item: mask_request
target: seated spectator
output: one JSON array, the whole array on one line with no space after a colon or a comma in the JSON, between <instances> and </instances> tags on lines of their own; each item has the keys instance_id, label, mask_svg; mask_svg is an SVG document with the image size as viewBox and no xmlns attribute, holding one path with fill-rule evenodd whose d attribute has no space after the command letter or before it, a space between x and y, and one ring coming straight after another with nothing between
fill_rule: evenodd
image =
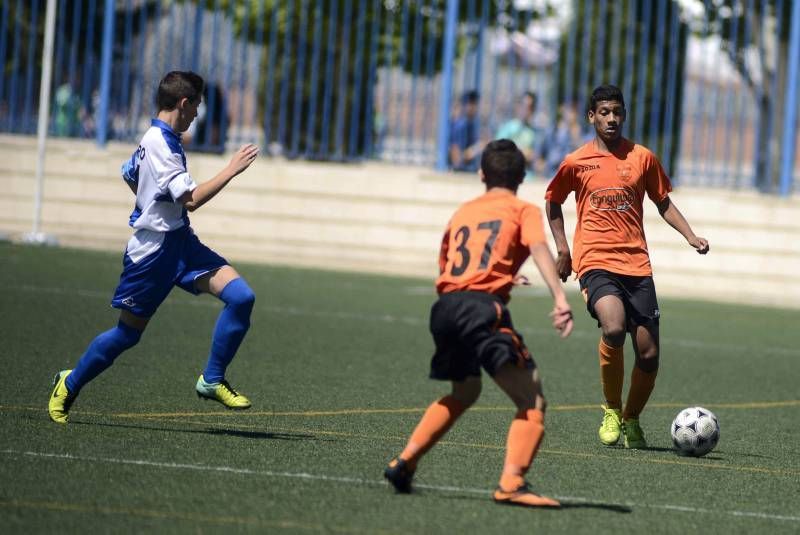
<instances>
[{"instance_id":1,"label":"seated spectator","mask_svg":"<svg viewBox=\"0 0 800 535\"><path fill-rule=\"evenodd\" d=\"M516 108L516 117L501 124L496 134L496 139L509 139L513 141L525 156L526 164L526 179L532 178L532 169L541 167L537 163L540 157L544 134L540 129L534 126L533 120L537 105L537 95L533 92L527 91L519 98Z\"/></svg>"},{"instance_id":2,"label":"seated spectator","mask_svg":"<svg viewBox=\"0 0 800 535\"><path fill-rule=\"evenodd\" d=\"M57 88L54 96L53 119L53 135L57 137L74 137L78 136L82 133L81 114L81 102L80 98L70 83L64 83Z\"/></svg>"},{"instance_id":3,"label":"seated spectator","mask_svg":"<svg viewBox=\"0 0 800 535\"><path fill-rule=\"evenodd\" d=\"M572 152L585 143L592 139L592 132L586 127L586 122L581 120L578 103L569 101L559 105L557 124L545 139L542 145L542 155L544 162L543 172L550 178L554 175L566 155Z\"/></svg>"},{"instance_id":4,"label":"seated spectator","mask_svg":"<svg viewBox=\"0 0 800 535\"><path fill-rule=\"evenodd\" d=\"M479 137L478 113L479 95L477 91L472 90L464 93L461 98L461 112L452 122L450 127L448 156L451 169L455 171L477 171L479 167L481 151L485 144Z\"/></svg>"}]
</instances>

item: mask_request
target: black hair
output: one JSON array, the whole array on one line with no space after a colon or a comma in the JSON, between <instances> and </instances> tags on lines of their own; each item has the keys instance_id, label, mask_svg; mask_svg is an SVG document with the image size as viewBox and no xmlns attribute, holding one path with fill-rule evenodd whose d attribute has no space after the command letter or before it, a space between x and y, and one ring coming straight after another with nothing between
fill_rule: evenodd
<instances>
[{"instance_id":1,"label":"black hair","mask_svg":"<svg viewBox=\"0 0 800 535\"><path fill-rule=\"evenodd\" d=\"M514 142L508 139L499 139L489 143L483 151L481 159L481 167L487 188L502 187L516 191L523 180L525 175L525 157Z\"/></svg>"},{"instance_id":2,"label":"black hair","mask_svg":"<svg viewBox=\"0 0 800 535\"><path fill-rule=\"evenodd\" d=\"M596 111L596 106L598 102L605 101L614 101L618 102L625 108L624 98L621 90L617 87L613 85L600 85L594 89L589 99L587 106L587 111Z\"/></svg>"},{"instance_id":3,"label":"black hair","mask_svg":"<svg viewBox=\"0 0 800 535\"><path fill-rule=\"evenodd\" d=\"M532 100L532 104L533 108L536 108L538 101L538 95L534 92L529 90L529 91L524 92L521 98L523 99L527 97L528 97Z\"/></svg>"},{"instance_id":4,"label":"black hair","mask_svg":"<svg viewBox=\"0 0 800 535\"><path fill-rule=\"evenodd\" d=\"M156 101L158 111L164 110L169 111L174 110L182 98L186 98L193 102L199 101L203 92L204 86L204 79L199 75L190 71L171 71L164 76L160 82L157 92Z\"/></svg>"},{"instance_id":5,"label":"black hair","mask_svg":"<svg viewBox=\"0 0 800 535\"><path fill-rule=\"evenodd\" d=\"M480 100L480 95L478 91L474 90L469 90L464 92L461 96L460 100L462 105L470 103L476 103Z\"/></svg>"}]
</instances>

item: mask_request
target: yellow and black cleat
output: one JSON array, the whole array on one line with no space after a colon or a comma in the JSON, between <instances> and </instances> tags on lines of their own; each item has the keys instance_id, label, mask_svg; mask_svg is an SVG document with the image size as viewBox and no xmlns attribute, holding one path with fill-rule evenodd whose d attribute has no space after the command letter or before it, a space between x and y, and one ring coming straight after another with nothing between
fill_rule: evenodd
<instances>
[{"instance_id":1,"label":"yellow and black cleat","mask_svg":"<svg viewBox=\"0 0 800 535\"><path fill-rule=\"evenodd\" d=\"M65 383L66 379L73 370L62 370L55 375L53 382L54 388L50 397L48 407L50 419L56 423L65 424L68 422L68 413L73 402L76 396L69 392Z\"/></svg>"},{"instance_id":2,"label":"yellow and black cleat","mask_svg":"<svg viewBox=\"0 0 800 535\"><path fill-rule=\"evenodd\" d=\"M196 391L199 398L217 401L229 409L236 410L243 410L251 407L251 403L248 398L236 391L227 381L223 380L217 383L206 383L202 374L198 380L196 386Z\"/></svg>"}]
</instances>

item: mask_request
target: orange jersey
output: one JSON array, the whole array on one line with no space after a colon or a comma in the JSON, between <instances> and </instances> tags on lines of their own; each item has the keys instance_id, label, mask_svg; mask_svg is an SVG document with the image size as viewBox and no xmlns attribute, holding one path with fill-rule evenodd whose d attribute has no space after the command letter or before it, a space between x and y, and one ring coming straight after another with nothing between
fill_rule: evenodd
<instances>
[{"instance_id":1,"label":"orange jersey","mask_svg":"<svg viewBox=\"0 0 800 535\"><path fill-rule=\"evenodd\" d=\"M532 204L518 198L509 190L493 189L481 196L462 205L451 218L442 241L439 260L440 274L435 284L439 294L461 291L479 291L497 295L507 302L515 275L530 253L530 246L545 241L541 210Z\"/></svg>"},{"instance_id":2,"label":"orange jersey","mask_svg":"<svg viewBox=\"0 0 800 535\"><path fill-rule=\"evenodd\" d=\"M575 192L578 218L573 241L573 270L580 276L592 269L602 269L618 274L636 276L651 276L652 272L643 224L643 203L645 192L654 203L664 200L672 189L670 182L657 158L647 149L624 138L619 146L612 154L598 152L593 141L579 148L565 158L547 189L545 199L562 204L571 192Z\"/></svg>"}]
</instances>

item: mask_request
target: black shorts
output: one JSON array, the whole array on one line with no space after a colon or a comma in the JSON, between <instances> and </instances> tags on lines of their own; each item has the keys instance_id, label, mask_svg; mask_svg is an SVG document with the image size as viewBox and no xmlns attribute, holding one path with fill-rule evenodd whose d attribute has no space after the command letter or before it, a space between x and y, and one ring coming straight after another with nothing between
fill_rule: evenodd
<instances>
[{"instance_id":1,"label":"black shorts","mask_svg":"<svg viewBox=\"0 0 800 535\"><path fill-rule=\"evenodd\" d=\"M443 294L431 307L430 328L437 349L431 361L430 378L440 380L463 381L469 376L480 376L482 366L492 377L504 363L511 362L523 369L533 369L535 364L523 341L522 336L514 330L509 311L500 297L482 292L467 291Z\"/></svg>"},{"instance_id":2,"label":"black shorts","mask_svg":"<svg viewBox=\"0 0 800 535\"><path fill-rule=\"evenodd\" d=\"M627 320L637 325L648 326L648 325L657 326L660 315L654 283L651 276L631 276L618 274L603 270L596 269L588 271L580 279L580 286L587 303L587 309L593 318L598 319L594 307L599 299L607 295L615 295L621 300L625 308Z\"/></svg>"}]
</instances>

